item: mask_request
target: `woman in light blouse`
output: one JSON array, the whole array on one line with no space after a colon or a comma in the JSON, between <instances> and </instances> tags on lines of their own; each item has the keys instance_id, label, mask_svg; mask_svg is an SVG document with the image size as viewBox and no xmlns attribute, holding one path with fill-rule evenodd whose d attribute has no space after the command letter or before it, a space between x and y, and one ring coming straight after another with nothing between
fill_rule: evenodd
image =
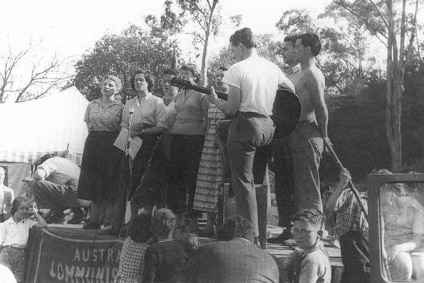
<instances>
[{"instance_id":1,"label":"woman in light blouse","mask_svg":"<svg viewBox=\"0 0 424 283\"><path fill-rule=\"evenodd\" d=\"M206 95L192 90L184 90L176 95L175 102L176 119L173 126L171 147L170 152L170 158L168 166L168 180L167 203L168 207L176 214L180 226L183 218L187 216L191 219L190 230L194 232L197 228L197 218L199 215L199 211L193 211L193 205L197 176L205 135L208 111L208 103ZM195 66L190 65L181 67L181 73L183 78L194 83L200 76Z\"/></svg>"},{"instance_id":2,"label":"woman in light blouse","mask_svg":"<svg viewBox=\"0 0 424 283\"><path fill-rule=\"evenodd\" d=\"M117 76L108 75L103 78L101 85L101 92L102 96L98 99L91 101L87 107L84 120L87 124L89 133L85 143L77 194L80 199L92 200L92 209L90 222L84 224L83 229L100 229L102 222L102 213L111 213L116 198L119 162L122 154L113 144L119 133L121 116L123 108L123 104L115 100L115 96L122 90L122 82ZM106 215L105 223L110 221Z\"/></svg>"},{"instance_id":3,"label":"woman in light blouse","mask_svg":"<svg viewBox=\"0 0 424 283\"><path fill-rule=\"evenodd\" d=\"M145 71L139 70L134 73L131 79L131 85L133 89L137 94L134 98L127 101L124 108L122 116L121 127L129 128L130 110L133 111L132 120L131 137L139 136L142 140L142 145L133 162L131 193L134 194L131 203L131 215L133 219L137 215L139 209L143 207L150 208L154 202L149 194L146 195L146 190L136 190L146 170L146 166L160 135L164 132L167 127L166 120L166 110L165 105L162 99L152 94L152 90L154 86L154 79L153 74L149 71ZM147 182L147 186L156 186L151 182ZM156 173L152 172L151 176ZM151 180L156 182L159 180Z\"/></svg>"}]
</instances>

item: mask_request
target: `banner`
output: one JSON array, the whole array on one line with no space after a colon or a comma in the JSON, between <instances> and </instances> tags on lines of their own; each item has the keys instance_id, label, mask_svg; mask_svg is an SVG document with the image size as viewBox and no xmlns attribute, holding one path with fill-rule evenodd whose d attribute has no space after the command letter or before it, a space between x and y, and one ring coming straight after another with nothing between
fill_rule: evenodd
<instances>
[{"instance_id":1,"label":"banner","mask_svg":"<svg viewBox=\"0 0 424 283\"><path fill-rule=\"evenodd\" d=\"M28 250L28 259L26 279L25 283L71 282L75 283L79 282L102 283L114 282L117 274L121 249L124 241L117 239L102 239L103 237L88 239L81 239L69 237L71 234L64 236L50 232L44 229L32 230Z\"/></svg>"}]
</instances>

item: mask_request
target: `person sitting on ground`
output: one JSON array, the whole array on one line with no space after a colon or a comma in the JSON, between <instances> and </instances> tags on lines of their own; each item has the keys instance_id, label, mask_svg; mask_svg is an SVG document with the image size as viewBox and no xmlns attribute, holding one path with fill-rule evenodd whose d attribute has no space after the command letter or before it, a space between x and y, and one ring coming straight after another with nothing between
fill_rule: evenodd
<instances>
[{"instance_id":1,"label":"person sitting on ground","mask_svg":"<svg viewBox=\"0 0 424 283\"><path fill-rule=\"evenodd\" d=\"M146 251L149 245L146 243L151 236L151 220L149 214L143 214L136 217L131 221L129 229L129 236L125 240L121 251L116 283L141 282L143 277L144 265L144 259Z\"/></svg>"},{"instance_id":2,"label":"person sitting on ground","mask_svg":"<svg viewBox=\"0 0 424 283\"><path fill-rule=\"evenodd\" d=\"M14 193L13 189L9 188L4 185L4 181L6 174L6 170L2 167L0 167L0 223L10 218L10 213L9 213L13 199L14 199Z\"/></svg>"},{"instance_id":3,"label":"person sitting on ground","mask_svg":"<svg viewBox=\"0 0 424 283\"><path fill-rule=\"evenodd\" d=\"M34 181L31 186L31 192L34 196L39 208L46 209L50 209L49 213L45 216L47 223L63 223L65 215L63 211L69 208L73 211L73 218L66 223L71 224L79 224L84 218L84 212L81 208L86 208L91 202L77 198L77 186L80 174L80 169L78 165L67 159L48 154L42 157L33 175Z\"/></svg>"},{"instance_id":4,"label":"person sitting on ground","mask_svg":"<svg viewBox=\"0 0 424 283\"><path fill-rule=\"evenodd\" d=\"M156 237L158 241L150 246L146 251L143 282L150 283L161 281L175 282L180 275L188 259L188 255L185 250L184 246L180 241L174 240L173 236L176 225L176 216L171 210L163 208L156 211L152 218L152 232Z\"/></svg>"},{"instance_id":5,"label":"person sitting on ground","mask_svg":"<svg viewBox=\"0 0 424 283\"><path fill-rule=\"evenodd\" d=\"M370 277L368 234L368 223L362 210L353 192L346 186L351 178L348 170L342 170L339 175L339 182L326 202L325 209L328 212L336 212L335 230L340 242L342 260L344 267L342 278L342 283L369 282ZM362 204L366 212L368 212L367 191L360 194ZM379 174L386 173L383 171L379 171Z\"/></svg>"},{"instance_id":6,"label":"person sitting on ground","mask_svg":"<svg viewBox=\"0 0 424 283\"><path fill-rule=\"evenodd\" d=\"M325 219L323 213L316 209L303 209L292 216L293 226L292 230L296 243L300 249L293 252L284 263L283 267L284 273L282 276L283 282L298 283L331 283L331 267L328 254L323 245L322 240L324 236L323 226Z\"/></svg>"},{"instance_id":7,"label":"person sitting on ground","mask_svg":"<svg viewBox=\"0 0 424 283\"><path fill-rule=\"evenodd\" d=\"M46 221L39 215L37 209L29 210L29 201L27 197L18 196L12 201L11 213L12 217L5 221L0 227L0 263L8 267L13 273L17 282L24 282L25 278L26 262L25 250L27 246L29 235L29 229L34 226L43 228L47 227ZM36 222L27 218L32 215L36 217Z\"/></svg>"},{"instance_id":8,"label":"person sitting on ground","mask_svg":"<svg viewBox=\"0 0 424 283\"><path fill-rule=\"evenodd\" d=\"M249 282L279 282L279 273L277 264L270 254L256 247L253 242L255 234L253 225L247 220L239 216L231 218L218 229L217 234L219 241L205 244L198 248L194 256L188 262L185 268L182 282L215 282L226 283Z\"/></svg>"},{"instance_id":9,"label":"person sitting on ground","mask_svg":"<svg viewBox=\"0 0 424 283\"><path fill-rule=\"evenodd\" d=\"M424 208L412 195L415 189L409 184L397 183L387 185L385 190L382 191L381 207L383 220L383 237L384 241L383 252L383 256L387 261L392 281L412 280L413 274L415 279L423 277L424 273L423 265L424 259L422 256L412 256L411 253L420 247L424 233Z\"/></svg>"}]
</instances>

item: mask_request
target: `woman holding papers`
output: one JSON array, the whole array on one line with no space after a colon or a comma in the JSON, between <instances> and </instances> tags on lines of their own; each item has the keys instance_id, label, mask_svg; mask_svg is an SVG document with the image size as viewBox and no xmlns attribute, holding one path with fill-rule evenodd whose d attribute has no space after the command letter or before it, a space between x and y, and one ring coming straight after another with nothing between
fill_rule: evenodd
<instances>
[{"instance_id":1,"label":"woman holding papers","mask_svg":"<svg viewBox=\"0 0 424 283\"><path fill-rule=\"evenodd\" d=\"M137 94L134 98L127 101L124 108L122 116L121 126L128 129L130 124L130 111L132 114L131 133L131 137L140 137L142 141L142 145L135 157L133 161L131 195L135 192L145 172L147 163L152 153L154 147L161 133L163 133L167 127L166 120L166 108L162 99L152 94L151 92L154 86L154 79L153 74L149 71L138 70L132 76L131 81L131 85L133 89ZM131 215L133 219L136 216L139 208L150 205L149 199L140 194L144 190L139 190L134 196L131 205ZM147 204L142 202L147 200Z\"/></svg>"},{"instance_id":2,"label":"woman holding papers","mask_svg":"<svg viewBox=\"0 0 424 283\"><path fill-rule=\"evenodd\" d=\"M110 75L106 75L101 84L101 92L102 96L98 99L92 101L88 104L84 119L87 124L89 134L85 143L84 152L81 167L81 172L78 187L78 198L84 199L92 201L91 221L83 225L83 229L100 229L102 221L102 212L112 212L114 201L116 197L117 175L121 152L113 144L119 133L121 117L123 109L123 104L115 100L115 96L122 90L122 82L118 77Z\"/></svg>"}]
</instances>

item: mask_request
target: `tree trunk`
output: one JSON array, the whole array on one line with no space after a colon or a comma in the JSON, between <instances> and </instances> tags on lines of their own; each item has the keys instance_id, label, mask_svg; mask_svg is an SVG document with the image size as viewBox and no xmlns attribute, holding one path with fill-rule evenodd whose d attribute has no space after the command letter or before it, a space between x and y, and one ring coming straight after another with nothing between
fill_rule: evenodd
<instances>
[{"instance_id":1,"label":"tree trunk","mask_svg":"<svg viewBox=\"0 0 424 283\"><path fill-rule=\"evenodd\" d=\"M202 56L201 75L202 76L201 83L202 86L206 87L208 79L207 78L207 62L208 48L208 44L211 26L210 24L205 35L205 39Z\"/></svg>"},{"instance_id":2,"label":"tree trunk","mask_svg":"<svg viewBox=\"0 0 424 283\"><path fill-rule=\"evenodd\" d=\"M388 41L387 70L386 97L386 134L390 148L391 158L391 171L398 172L402 167L402 147L401 124L402 96L403 74L402 68L404 68L403 59L403 48L398 51L396 40L396 36L394 31L395 27L393 12L392 0L387 0L388 16L388 34L389 32Z\"/></svg>"}]
</instances>

